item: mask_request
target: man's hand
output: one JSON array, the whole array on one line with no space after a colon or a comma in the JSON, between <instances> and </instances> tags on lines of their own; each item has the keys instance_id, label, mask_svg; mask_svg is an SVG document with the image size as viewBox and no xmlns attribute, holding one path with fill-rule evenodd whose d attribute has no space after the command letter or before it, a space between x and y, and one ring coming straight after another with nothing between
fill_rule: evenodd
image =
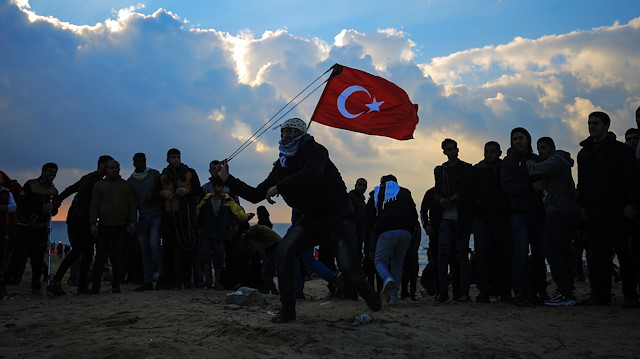
<instances>
[{"instance_id":1,"label":"man's hand","mask_svg":"<svg viewBox=\"0 0 640 359\"><path fill-rule=\"evenodd\" d=\"M278 185L274 186L273 186L268 189L266 195L266 200L271 204L275 204L276 202L270 197L278 196L279 194L279 192L277 186Z\"/></svg>"},{"instance_id":2,"label":"man's hand","mask_svg":"<svg viewBox=\"0 0 640 359\"><path fill-rule=\"evenodd\" d=\"M629 220L631 220L635 219L638 215L638 210L631 205L626 205L624 209L624 213L625 217Z\"/></svg>"},{"instance_id":3,"label":"man's hand","mask_svg":"<svg viewBox=\"0 0 640 359\"><path fill-rule=\"evenodd\" d=\"M229 176L229 171L228 160L226 159L219 164L218 169L218 177L224 182L226 182Z\"/></svg>"},{"instance_id":4,"label":"man's hand","mask_svg":"<svg viewBox=\"0 0 640 359\"><path fill-rule=\"evenodd\" d=\"M181 197L182 197L186 196L189 192L189 189L184 187L180 187L176 190L176 194Z\"/></svg>"},{"instance_id":5,"label":"man's hand","mask_svg":"<svg viewBox=\"0 0 640 359\"><path fill-rule=\"evenodd\" d=\"M133 222L129 224L126 229L129 234L132 235L136 234L136 224L137 223Z\"/></svg>"},{"instance_id":6,"label":"man's hand","mask_svg":"<svg viewBox=\"0 0 640 359\"><path fill-rule=\"evenodd\" d=\"M548 189L548 182L545 180L539 180L533 183L533 189L537 191L545 190Z\"/></svg>"},{"instance_id":7,"label":"man's hand","mask_svg":"<svg viewBox=\"0 0 640 359\"><path fill-rule=\"evenodd\" d=\"M43 212L46 213L51 213L53 209L53 204L51 203L47 203L43 205Z\"/></svg>"},{"instance_id":8,"label":"man's hand","mask_svg":"<svg viewBox=\"0 0 640 359\"><path fill-rule=\"evenodd\" d=\"M164 190L160 191L160 196L166 199L170 199L169 200L173 198L173 193L171 191L167 190Z\"/></svg>"},{"instance_id":9,"label":"man's hand","mask_svg":"<svg viewBox=\"0 0 640 359\"><path fill-rule=\"evenodd\" d=\"M441 199L440 200L440 206L445 209L451 207L451 203L448 198L443 198Z\"/></svg>"}]
</instances>

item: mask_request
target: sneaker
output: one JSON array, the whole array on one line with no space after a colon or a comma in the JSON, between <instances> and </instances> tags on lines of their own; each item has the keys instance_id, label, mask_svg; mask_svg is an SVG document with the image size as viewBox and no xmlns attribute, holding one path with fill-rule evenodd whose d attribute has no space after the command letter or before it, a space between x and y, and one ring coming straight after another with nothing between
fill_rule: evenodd
<instances>
[{"instance_id":1,"label":"sneaker","mask_svg":"<svg viewBox=\"0 0 640 359\"><path fill-rule=\"evenodd\" d=\"M513 297L513 302L516 306L520 307L524 307L528 306L528 304L527 297L524 295L517 295Z\"/></svg>"},{"instance_id":2,"label":"sneaker","mask_svg":"<svg viewBox=\"0 0 640 359\"><path fill-rule=\"evenodd\" d=\"M224 290L225 288L220 283L216 283L212 288L212 289L217 290Z\"/></svg>"},{"instance_id":3,"label":"sneaker","mask_svg":"<svg viewBox=\"0 0 640 359\"><path fill-rule=\"evenodd\" d=\"M291 308L287 308L283 306L283 308L270 320L274 323L287 323L296 320L296 316L295 307Z\"/></svg>"},{"instance_id":4,"label":"sneaker","mask_svg":"<svg viewBox=\"0 0 640 359\"><path fill-rule=\"evenodd\" d=\"M475 302L478 303L490 303L490 298L488 295L484 294L480 294L476 296L476 298Z\"/></svg>"},{"instance_id":5,"label":"sneaker","mask_svg":"<svg viewBox=\"0 0 640 359\"><path fill-rule=\"evenodd\" d=\"M447 302L449 298L448 295L444 294L446 295L437 295L435 299L436 302L439 303L443 303Z\"/></svg>"},{"instance_id":6,"label":"sneaker","mask_svg":"<svg viewBox=\"0 0 640 359\"><path fill-rule=\"evenodd\" d=\"M584 306L600 306L608 304L604 302L599 298L595 296L592 296L587 299L580 302L579 305Z\"/></svg>"},{"instance_id":7,"label":"sneaker","mask_svg":"<svg viewBox=\"0 0 640 359\"><path fill-rule=\"evenodd\" d=\"M389 305L397 305L398 303L398 298L399 297L391 295L389 301Z\"/></svg>"},{"instance_id":8,"label":"sneaker","mask_svg":"<svg viewBox=\"0 0 640 359\"><path fill-rule=\"evenodd\" d=\"M623 303L621 305L622 308L636 308L640 307L640 303L637 298L633 299L625 299Z\"/></svg>"},{"instance_id":9,"label":"sneaker","mask_svg":"<svg viewBox=\"0 0 640 359\"><path fill-rule=\"evenodd\" d=\"M370 309L375 312L379 311L382 307L382 302L380 296L371 291L372 294L365 296L367 297L362 297L364 298L366 303L369 308Z\"/></svg>"},{"instance_id":10,"label":"sneaker","mask_svg":"<svg viewBox=\"0 0 640 359\"><path fill-rule=\"evenodd\" d=\"M62 288L60 283L54 280L52 280L46 289L48 293L49 293L53 296L61 296L66 294Z\"/></svg>"},{"instance_id":11,"label":"sneaker","mask_svg":"<svg viewBox=\"0 0 640 359\"><path fill-rule=\"evenodd\" d=\"M571 306L576 305L576 302L575 297L571 296L566 296L562 294L559 293L554 296L548 300L544 301L544 305L551 306Z\"/></svg>"},{"instance_id":12,"label":"sneaker","mask_svg":"<svg viewBox=\"0 0 640 359\"><path fill-rule=\"evenodd\" d=\"M463 294L459 296L455 298L454 297L454 301L463 303L467 302L471 302L471 298L466 294Z\"/></svg>"},{"instance_id":13,"label":"sneaker","mask_svg":"<svg viewBox=\"0 0 640 359\"><path fill-rule=\"evenodd\" d=\"M88 286L78 286L77 293L78 294L88 294L90 291Z\"/></svg>"},{"instance_id":14,"label":"sneaker","mask_svg":"<svg viewBox=\"0 0 640 359\"><path fill-rule=\"evenodd\" d=\"M137 292L144 291L153 291L154 289L153 284L151 283L146 283L140 286L135 288L134 291L139 291Z\"/></svg>"},{"instance_id":15,"label":"sneaker","mask_svg":"<svg viewBox=\"0 0 640 359\"><path fill-rule=\"evenodd\" d=\"M384 283L380 296L383 301L387 303L389 302L392 290L394 289L396 284L394 280L390 277L388 277L384 282Z\"/></svg>"},{"instance_id":16,"label":"sneaker","mask_svg":"<svg viewBox=\"0 0 640 359\"><path fill-rule=\"evenodd\" d=\"M111 293L116 294L117 294L121 293L121 289L118 287L114 287L111 289Z\"/></svg>"},{"instance_id":17,"label":"sneaker","mask_svg":"<svg viewBox=\"0 0 640 359\"><path fill-rule=\"evenodd\" d=\"M93 287L87 291L87 294L90 295L94 295L99 294L99 290L100 291L99 287Z\"/></svg>"},{"instance_id":18,"label":"sneaker","mask_svg":"<svg viewBox=\"0 0 640 359\"><path fill-rule=\"evenodd\" d=\"M499 297L497 296L489 296L489 302L492 303L497 303L499 301Z\"/></svg>"}]
</instances>

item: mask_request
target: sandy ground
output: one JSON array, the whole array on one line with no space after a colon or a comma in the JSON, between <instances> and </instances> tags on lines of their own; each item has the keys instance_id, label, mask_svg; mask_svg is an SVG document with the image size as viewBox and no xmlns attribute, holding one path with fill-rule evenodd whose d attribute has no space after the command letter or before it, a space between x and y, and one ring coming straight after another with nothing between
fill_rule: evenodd
<instances>
[{"instance_id":1,"label":"sandy ground","mask_svg":"<svg viewBox=\"0 0 640 359\"><path fill-rule=\"evenodd\" d=\"M277 311L279 304L277 296L267 295L267 305L233 310L224 310L224 299L228 291L198 290L135 292L133 284L123 284L120 295L104 292L93 296L75 295L75 287L63 286L70 293L62 297L32 296L29 286L30 277L26 273L21 286L7 287L12 296L0 301L0 358L177 358L187 357L218 358L296 358L301 357L342 358L346 357L369 358L405 357L410 358L631 358L640 357L640 309L623 309L619 283L615 284L616 297L611 305L600 307L531 307L521 308L507 304L453 303L437 304L430 298L419 297L417 301L403 300L397 305L375 313L370 312L363 301L333 300L331 309L321 304L327 291L325 284L319 280L307 281L305 292L310 299L297 303L298 321L287 324L271 324L269 312ZM370 323L358 326L351 325L356 316L367 313L374 319ZM577 283L577 296L584 298L588 292L588 283Z\"/></svg>"}]
</instances>

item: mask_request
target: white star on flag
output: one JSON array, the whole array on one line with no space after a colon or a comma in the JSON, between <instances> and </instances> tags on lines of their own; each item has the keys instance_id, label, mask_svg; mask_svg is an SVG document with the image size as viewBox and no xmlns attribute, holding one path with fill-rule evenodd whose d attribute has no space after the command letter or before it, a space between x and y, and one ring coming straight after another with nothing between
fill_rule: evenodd
<instances>
[{"instance_id":1,"label":"white star on flag","mask_svg":"<svg viewBox=\"0 0 640 359\"><path fill-rule=\"evenodd\" d=\"M376 98L374 96L373 102L370 104L366 104L367 107L369 107L369 109L368 113L375 111L380 112L380 108L379 107L385 102L383 101L378 102Z\"/></svg>"}]
</instances>

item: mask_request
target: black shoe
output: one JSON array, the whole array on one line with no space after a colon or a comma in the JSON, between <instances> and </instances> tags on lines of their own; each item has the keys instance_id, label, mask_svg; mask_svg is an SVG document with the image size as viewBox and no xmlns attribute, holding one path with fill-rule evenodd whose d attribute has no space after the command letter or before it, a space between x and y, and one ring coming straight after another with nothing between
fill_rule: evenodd
<instances>
[{"instance_id":1,"label":"black shoe","mask_svg":"<svg viewBox=\"0 0 640 359\"><path fill-rule=\"evenodd\" d=\"M455 298L454 297L454 301L463 303L467 302L471 302L471 298L466 294L463 294L459 296Z\"/></svg>"},{"instance_id":2,"label":"black shoe","mask_svg":"<svg viewBox=\"0 0 640 359\"><path fill-rule=\"evenodd\" d=\"M379 311L382 307L382 302L380 297L376 294L373 294L371 298L367 299L368 298L364 298L369 308L370 309L375 312Z\"/></svg>"},{"instance_id":3,"label":"black shoe","mask_svg":"<svg viewBox=\"0 0 640 359\"><path fill-rule=\"evenodd\" d=\"M283 306L282 310L281 310L270 320L274 323L287 323L296 320L296 316L295 307L291 306L287 307L288 306Z\"/></svg>"},{"instance_id":4,"label":"black shoe","mask_svg":"<svg viewBox=\"0 0 640 359\"><path fill-rule=\"evenodd\" d=\"M516 306L520 307L524 307L528 306L528 304L527 297L524 295L517 295L513 297L513 302Z\"/></svg>"},{"instance_id":5,"label":"black shoe","mask_svg":"<svg viewBox=\"0 0 640 359\"><path fill-rule=\"evenodd\" d=\"M49 293L53 296L61 296L66 294L62 288L60 283L54 280L50 282L50 284L46 287L48 293Z\"/></svg>"},{"instance_id":6,"label":"black shoe","mask_svg":"<svg viewBox=\"0 0 640 359\"><path fill-rule=\"evenodd\" d=\"M134 291L153 291L154 289L153 284L151 283L146 283L134 289Z\"/></svg>"},{"instance_id":7,"label":"black shoe","mask_svg":"<svg viewBox=\"0 0 640 359\"><path fill-rule=\"evenodd\" d=\"M116 294L117 294L121 293L121 289L118 287L114 287L111 289L111 293Z\"/></svg>"},{"instance_id":8,"label":"black shoe","mask_svg":"<svg viewBox=\"0 0 640 359\"><path fill-rule=\"evenodd\" d=\"M79 286L77 290L77 294L89 294L90 290L88 286Z\"/></svg>"},{"instance_id":9,"label":"black shoe","mask_svg":"<svg viewBox=\"0 0 640 359\"><path fill-rule=\"evenodd\" d=\"M636 308L640 307L640 303L637 298L633 299L625 299L623 303L621 305L622 308Z\"/></svg>"},{"instance_id":10,"label":"black shoe","mask_svg":"<svg viewBox=\"0 0 640 359\"><path fill-rule=\"evenodd\" d=\"M476 298L475 302L478 303L490 303L490 298L488 295L484 294L480 294L476 296Z\"/></svg>"},{"instance_id":11,"label":"black shoe","mask_svg":"<svg viewBox=\"0 0 640 359\"><path fill-rule=\"evenodd\" d=\"M34 295L38 296L42 295L42 293L41 288L32 288L32 295Z\"/></svg>"},{"instance_id":12,"label":"black shoe","mask_svg":"<svg viewBox=\"0 0 640 359\"><path fill-rule=\"evenodd\" d=\"M608 304L604 302L599 298L595 296L591 296L591 297L587 299L580 302L579 301L579 305L584 306L600 306Z\"/></svg>"},{"instance_id":13,"label":"black shoe","mask_svg":"<svg viewBox=\"0 0 640 359\"><path fill-rule=\"evenodd\" d=\"M93 287L89 290L88 290L87 294L90 295L94 295L99 294L99 288L97 287Z\"/></svg>"}]
</instances>

